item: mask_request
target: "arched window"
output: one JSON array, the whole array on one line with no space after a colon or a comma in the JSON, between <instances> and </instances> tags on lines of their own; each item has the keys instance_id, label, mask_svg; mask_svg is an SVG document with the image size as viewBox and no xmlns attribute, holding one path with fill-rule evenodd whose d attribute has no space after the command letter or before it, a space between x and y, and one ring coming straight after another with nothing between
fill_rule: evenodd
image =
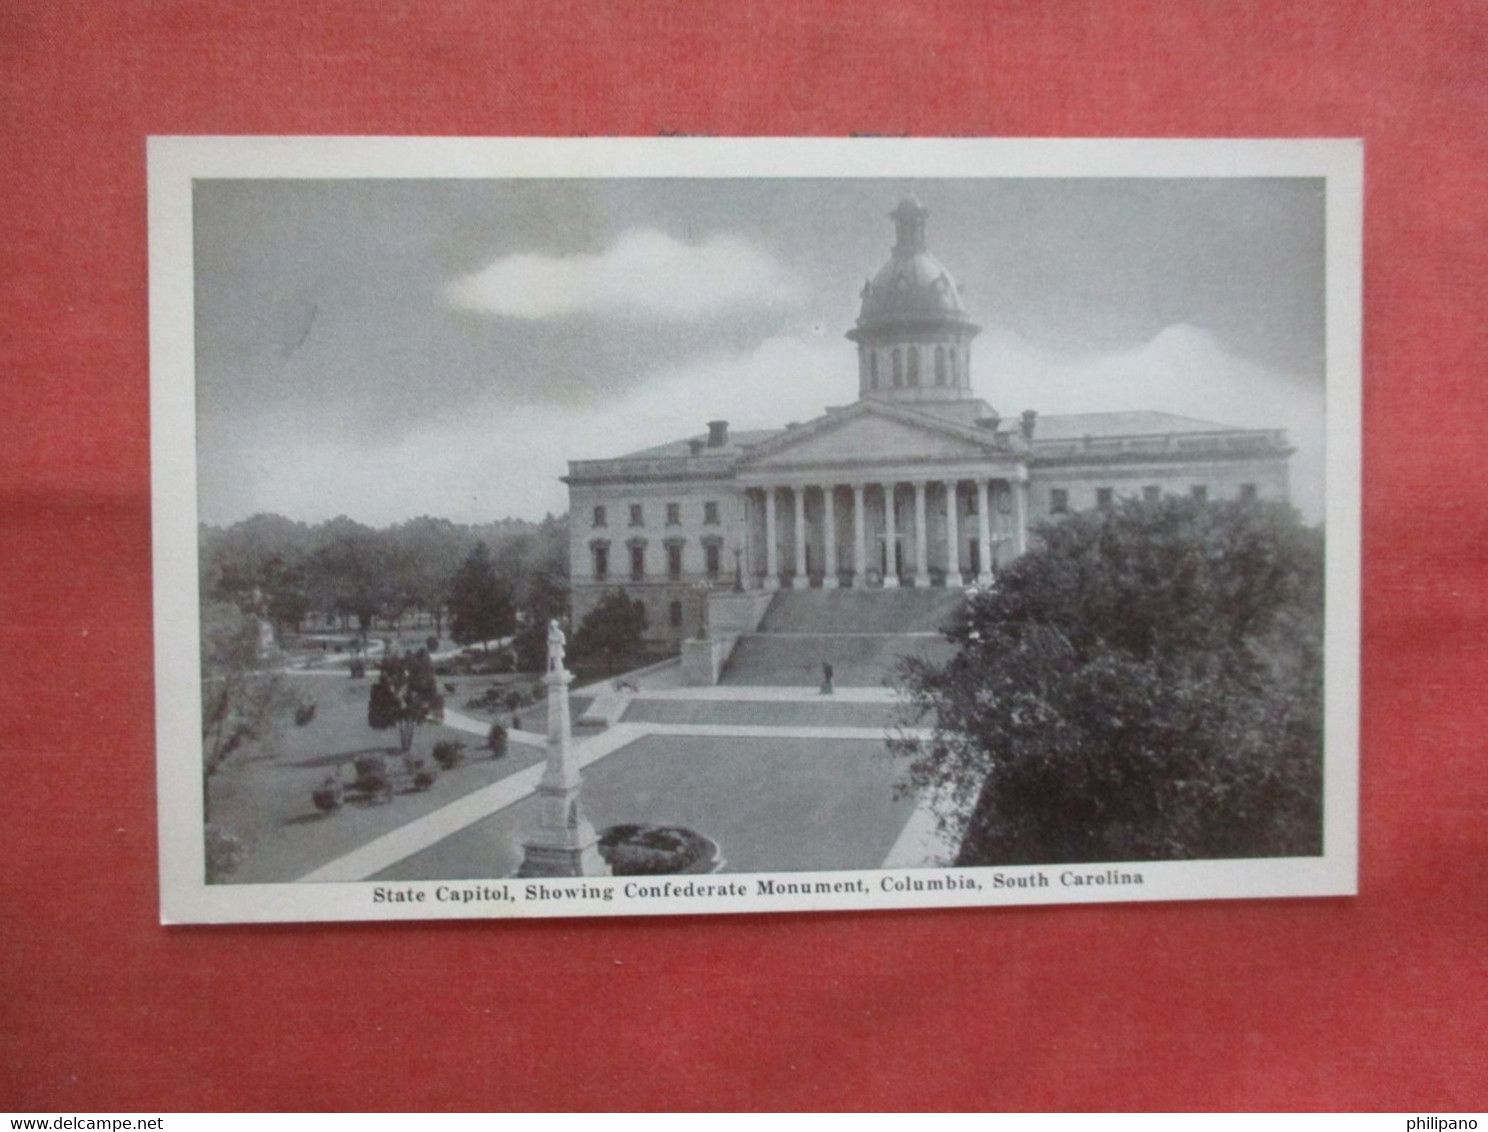
<instances>
[{"instance_id":1,"label":"arched window","mask_svg":"<svg viewBox=\"0 0 1488 1132\"><path fill-rule=\"evenodd\" d=\"M937 345L935 349L935 385L940 386L946 385L946 355L945 346Z\"/></svg>"},{"instance_id":2,"label":"arched window","mask_svg":"<svg viewBox=\"0 0 1488 1132\"><path fill-rule=\"evenodd\" d=\"M895 347L892 356L893 380L893 386L896 388L903 386L903 363L902 352L899 347Z\"/></svg>"},{"instance_id":3,"label":"arched window","mask_svg":"<svg viewBox=\"0 0 1488 1132\"><path fill-rule=\"evenodd\" d=\"M878 355L876 351L871 351L869 354L870 389L876 392L879 388L879 374Z\"/></svg>"},{"instance_id":4,"label":"arched window","mask_svg":"<svg viewBox=\"0 0 1488 1132\"><path fill-rule=\"evenodd\" d=\"M918 346L910 345L908 355L908 382L910 386L917 387L920 383L920 362Z\"/></svg>"}]
</instances>

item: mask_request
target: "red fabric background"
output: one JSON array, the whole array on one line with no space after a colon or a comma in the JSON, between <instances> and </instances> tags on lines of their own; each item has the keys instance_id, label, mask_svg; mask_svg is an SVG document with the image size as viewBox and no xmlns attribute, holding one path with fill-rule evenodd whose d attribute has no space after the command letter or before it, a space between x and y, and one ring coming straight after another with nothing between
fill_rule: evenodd
<instances>
[{"instance_id":1,"label":"red fabric background","mask_svg":"<svg viewBox=\"0 0 1488 1132\"><path fill-rule=\"evenodd\" d=\"M0 656L0 1110L631 1107L1326 1107L1447 1111L1484 1104L1488 963L1488 783L1483 756L1488 413L1484 344L1488 270L1488 8L1481 3L711 3L255 3L11 2L0 7L4 319L0 337ZM1367 162L1362 894L1358 899L647 921L166 929L158 927L152 706L144 136L155 134L652 134L662 131L727 135L1364 136Z\"/></svg>"}]
</instances>

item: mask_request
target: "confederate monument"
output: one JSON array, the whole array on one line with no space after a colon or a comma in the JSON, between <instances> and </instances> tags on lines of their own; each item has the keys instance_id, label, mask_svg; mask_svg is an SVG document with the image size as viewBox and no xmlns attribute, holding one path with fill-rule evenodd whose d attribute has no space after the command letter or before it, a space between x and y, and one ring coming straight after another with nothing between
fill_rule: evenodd
<instances>
[{"instance_id":1,"label":"confederate monument","mask_svg":"<svg viewBox=\"0 0 1488 1132\"><path fill-rule=\"evenodd\" d=\"M565 636L556 621L551 621L548 636L548 667L543 681L547 686L548 720L548 748L546 769L537 789L538 817L536 828L523 840L524 858L517 875L521 877L608 875L610 870L599 854L595 829L582 814L579 797L582 781L572 743L568 689L573 677L565 668Z\"/></svg>"}]
</instances>

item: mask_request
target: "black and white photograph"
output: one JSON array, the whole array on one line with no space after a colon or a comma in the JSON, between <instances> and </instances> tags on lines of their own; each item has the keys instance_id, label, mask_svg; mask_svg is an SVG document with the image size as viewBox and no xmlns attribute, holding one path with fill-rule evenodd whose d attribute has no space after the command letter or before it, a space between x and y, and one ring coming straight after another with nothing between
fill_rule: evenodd
<instances>
[{"instance_id":1,"label":"black and white photograph","mask_svg":"<svg viewBox=\"0 0 1488 1132\"><path fill-rule=\"evenodd\" d=\"M1362 147L1346 141L154 139L150 151L152 394L162 915L168 923L673 914L1343 895L1356 889Z\"/></svg>"}]
</instances>

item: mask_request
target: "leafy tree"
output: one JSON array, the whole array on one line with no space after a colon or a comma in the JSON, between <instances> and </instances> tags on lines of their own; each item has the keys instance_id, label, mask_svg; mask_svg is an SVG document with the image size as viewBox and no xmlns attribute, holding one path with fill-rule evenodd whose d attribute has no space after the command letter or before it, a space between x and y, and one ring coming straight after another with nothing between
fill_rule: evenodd
<instances>
[{"instance_id":1,"label":"leafy tree","mask_svg":"<svg viewBox=\"0 0 1488 1132\"><path fill-rule=\"evenodd\" d=\"M908 788L938 799L943 829L959 837L961 865L1308 855L1321 852L1322 626L1322 532L1305 529L1286 506L1249 503L1208 505L1177 498L1076 515L1039 530L1042 545L1002 572L997 589L972 597L964 622L949 633L959 652L943 665L912 659L900 669L909 704L903 723L933 726L928 741L902 735L890 745L909 759Z\"/></svg>"},{"instance_id":2,"label":"leafy tree","mask_svg":"<svg viewBox=\"0 0 1488 1132\"><path fill-rule=\"evenodd\" d=\"M367 723L375 730L397 729L401 751L406 753L411 749L414 733L418 725L432 719L442 719L444 702L438 688L433 665L427 652L422 649L410 654L391 653L381 662L379 678L370 691Z\"/></svg>"},{"instance_id":3,"label":"leafy tree","mask_svg":"<svg viewBox=\"0 0 1488 1132\"><path fill-rule=\"evenodd\" d=\"M388 581L385 553L378 532L341 515L316 529L317 545L308 558L307 568L310 575L313 604L323 611L355 619L364 643L378 613L382 610Z\"/></svg>"},{"instance_id":4,"label":"leafy tree","mask_svg":"<svg viewBox=\"0 0 1488 1132\"><path fill-rule=\"evenodd\" d=\"M259 620L229 603L213 602L203 607L201 667L204 811L210 821L212 781L234 755L254 744L269 748L285 722L302 703L284 677L266 667L260 655L261 628Z\"/></svg>"},{"instance_id":5,"label":"leafy tree","mask_svg":"<svg viewBox=\"0 0 1488 1132\"><path fill-rule=\"evenodd\" d=\"M629 654L639 643L647 625L645 606L639 599L631 599L622 588L605 591L595 607L583 618L574 638L573 646L576 654L583 659L602 658L607 672L616 672L621 658Z\"/></svg>"},{"instance_id":6,"label":"leafy tree","mask_svg":"<svg viewBox=\"0 0 1488 1132\"><path fill-rule=\"evenodd\" d=\"M483 541L477 543L461 564L450 584L448 601L451 634L458 643L485 642L510 634L515 626L515 614L509 588L497 574L488 546Z\"/></svg>"}]
</instances>

